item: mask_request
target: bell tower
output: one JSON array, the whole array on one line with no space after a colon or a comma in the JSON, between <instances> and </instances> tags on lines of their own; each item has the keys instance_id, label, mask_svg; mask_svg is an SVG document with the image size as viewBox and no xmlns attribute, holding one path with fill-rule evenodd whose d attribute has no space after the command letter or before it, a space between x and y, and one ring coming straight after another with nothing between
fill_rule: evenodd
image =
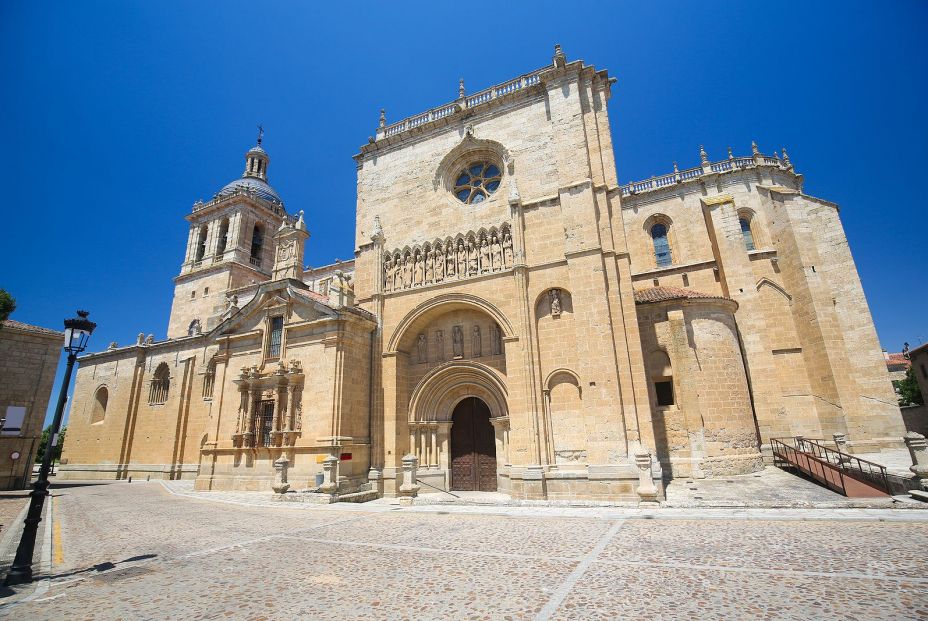
<instances>
[{"instance_id":1,"label":"bell tower","mask_svg":"<svg viewBox=\"0 0 928 621\"><path fill-rule=\"evenodd\" d=\"M274 234L289 220L281 198L268 182L269 154L262 148L263 130L259 125L257 144L245 153L245 169L241 177L225 185L208 201L197 201L186 218L190 224L186 251L179 275L175 279L175 291L167 334L168 338L177 338L212 329L218 323L227 307L226 293L231 290L271 279L275 261L277 240Z\"/></svg>"}]
</instances>

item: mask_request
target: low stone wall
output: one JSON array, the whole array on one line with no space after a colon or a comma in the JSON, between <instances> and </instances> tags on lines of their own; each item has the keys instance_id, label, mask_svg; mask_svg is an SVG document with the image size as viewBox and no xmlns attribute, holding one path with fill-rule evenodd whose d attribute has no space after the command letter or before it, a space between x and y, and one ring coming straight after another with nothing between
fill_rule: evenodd
<instances>
[{"instance_id":1,"label":"low stone wall","mask_svg":"<svg viewBox=\"0 0 928 621\"><path fill-rule=\"evenodd\" d=\"M904 423L907 432L915 432L923 435L928 436L928 405L916 405L914 406L904 406L900 408Z\"/></svg>"}]
</instances>

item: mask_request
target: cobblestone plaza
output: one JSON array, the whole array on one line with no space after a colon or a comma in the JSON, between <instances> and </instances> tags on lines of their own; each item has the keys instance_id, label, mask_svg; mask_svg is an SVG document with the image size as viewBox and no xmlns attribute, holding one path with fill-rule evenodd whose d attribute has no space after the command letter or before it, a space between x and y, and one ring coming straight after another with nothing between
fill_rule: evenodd
<instances>
[{"instance_id":1,"label":"cobblestone plaza","mask_svg":"<svg viewBox=\"0 0 928 621\"><path fill-rule=\"evenodd\" d=\"M760 619L916 619L928 617L924 544L928 530L928 514L915 509L869 510L660 509L439 506L400 508L387 500L363 505L269 506L243 498L187 492L173 483L65 485L54 489L44 553L51 565L44 581L7 596L0 605L0 617L30 619L654 619L666 618Z\"/></svg>"}]
</instances>

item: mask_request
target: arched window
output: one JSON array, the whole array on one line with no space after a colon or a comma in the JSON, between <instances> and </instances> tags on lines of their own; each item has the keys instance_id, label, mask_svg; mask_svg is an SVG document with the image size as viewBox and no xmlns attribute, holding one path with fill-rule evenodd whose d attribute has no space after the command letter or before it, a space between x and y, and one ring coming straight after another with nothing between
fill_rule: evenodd
<instances>
[{"instance_id":1,"label":"arched window","mask_svg":"<svg viewBox=\"0 0 928 621\"><path fill-rule=\"evenodd\" d=\"M108 403L108 389L105 387L100 387L97 391L93 402L91 418L91 423L94 424L101 422L104 420Z\"/></svg>"},{"instance_id":2,"label":"arched window","mask_svg":"<svg viewBox=\"0 0 928 621\"><path fill-rule=\"evenodd\" d=\"M747 217L740 217L739 222L746 250L751 251L755 250L755 246L750 221Z\"/></svg>"},{"instance_id":3,"label":"arched window","mask_svg":"<svg viewBox=\"0 0 928 621\"><path fill-rule=\"evenodd\" d=\"M210 361L207 367L206 372L204 375L202 391L202 395L203 399L211 399L213 395L213 389L216 372L216 366L215 361Z\"/></svg>"},{"instance_id":4,"label":"arched window","mask_svg":"<svg viewBox=\"0 0 928 621\"><path fill-rule=\"evenodd\" d=\"M163 362L158 365L151 381L149 397L149 405L163 404L167 401L170 387L170 375L168 365Z\"/></svg>"},{"instance_id":5,"label":"arched window","mask_svg":"<svg viewBox=\"0 0 928 621\"><path fill-rule=\"evenodd\" d=\"M651 227L650 232L653 242L655 257L655 262L658 267L667 266L672 264L672 259L671 250L668 237L668 228L666 224L662 223L657 223Z\"/></svg>"},{"instance_id":6,"label":"arched window","mask_svg":"<svg viewBox=\"0 0 928 621\"><path fill-rule=\"evenodd\" d=\"M263 231L259 223L256 223L253 230L250 257L250 262L254 265L260 265L262 248L263 248Z\"/></svg>"},{"instance_id":7,"label":"arched window","mask_svg":"<svg viewBox=\"0 0 928 621\"><path fill-rule=\"evenodd\" d=\"M198 244L195 257L195 261L200 262L203 258L206 251L207 234L208 230L206 224L200 227L198 239Z\"/></svg>"},{"instance_id":8,"label":"arched window","mask_svg":"<svg viewBox=\"0 0 928 621\"><path fill-rule=\"evenodd\" d=\"M220 222L219 239L217 250L217 256L222 256L227 248L228 239L229 221L227 217Z\"/></svg>"},{"instance_id":9,"label":"arched window","mask_svg":"<svg viewBox=\"0 0 928 621\"><path fill-rule=\"evenodd\" d=\"M654 389L657 407L665 407L675 405L675 398L673 386L673 376L671 364L669 357L664 351L656 351L651 353L648 359L648 370Z\"/></svg>"}]
</instances>

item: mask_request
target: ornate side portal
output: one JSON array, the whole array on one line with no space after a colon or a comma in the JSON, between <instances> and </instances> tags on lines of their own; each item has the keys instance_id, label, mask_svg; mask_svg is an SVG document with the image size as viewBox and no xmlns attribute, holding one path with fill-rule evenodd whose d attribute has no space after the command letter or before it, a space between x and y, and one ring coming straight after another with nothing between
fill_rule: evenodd
<instances>
[{"instance_id":1,"label":"ornate side portal","mask_svg":"<svg viewBox=\"0 0 928 621\"><path fill-rule=\"evenodd\" d=\"M476 397L469 397L460 402L456 407L452 416L451 441L451 490L497 492L497 472L495 438L494 430L490 423L490 411L486 403Z\"/></svg>"}]
</instances>

